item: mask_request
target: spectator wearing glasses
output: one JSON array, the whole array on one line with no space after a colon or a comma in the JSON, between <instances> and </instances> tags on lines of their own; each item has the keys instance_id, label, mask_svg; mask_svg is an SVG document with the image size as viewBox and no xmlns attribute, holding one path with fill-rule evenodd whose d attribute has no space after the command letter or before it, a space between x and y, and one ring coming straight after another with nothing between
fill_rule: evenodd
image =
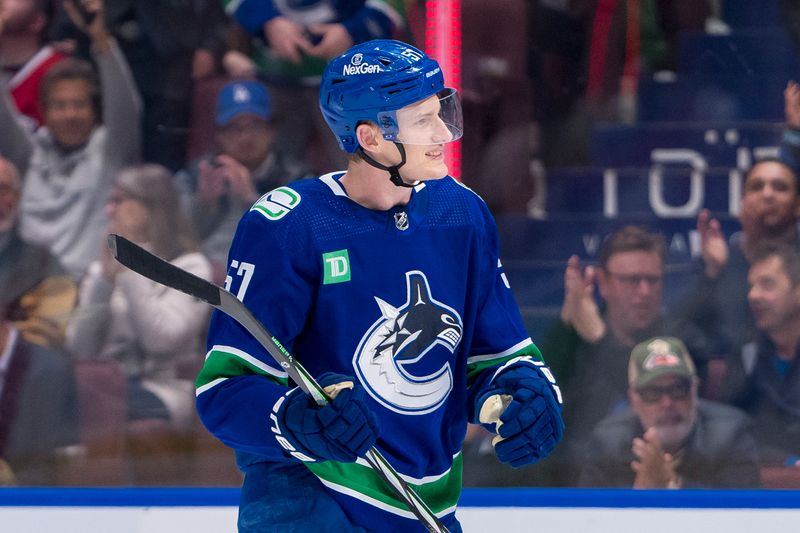
<instances>
[{"instance_id":1,"label":"spectator wearing glasses","mask_svg":"<svg viewBox=\"0 0 800 533\"><path fill-rule=\"evenodd\" d=\"M310 175L304 163L292 160L273 149L274 131L270 98L265 86L256 81L232 81L224 86L217 97L215 123L215 150L176 175L183 203L199 235L202 249L217 271L224 272L228 250L240 218L263 194L277 187Z\"/></svg>"},{"instance_id":2,"label":"spectator wearing glasses","mask_svg":"<svg viewBox=\"0 0 800 533\"><path fill-rule=\"evenodd\" d=\"M759 468L758 453L748 417L738 409L698 398L698 377L690 354L683 342L674 337L655 337L638 344L632 351L627 372L630 408L601 420L592 432L579 481L580 486L595 486L641 488L750 488L759 485Z\"/></svg>"},{"instance_id":3,"label":"spectator wearing glasses","mask_svg":"<svg viewBox=\"0 0 800 533\"><path fill-rule=\"evenodd\" d=\"M565 411L565 453L585 441L598 420L627 407L628 400L626 370L631 349L640 342L653 336L678 333L692 348L692 354L702 362L706 356L704 341L696 328L687 327L678 320L664 314L662 294L666 245L663 236L637 226L625 226L607 237L600 249L598 266L582 266L578 256L572 256L568 261L564 276L565 297L559 318L546 336L543 348L549 355L548 360L560 381L564 383ZM568 464L558 466L558 483L573 484L576 471ZM603 301L599 306L595 297L596 288Z\"/></svg>"},{"instance_id":4,"label":"spectator wearing glasses","mask_svg":"<svg viewBox=\"0 0 800 533\"><path fill-rule=\"evenodd\" d=\"M191 381L181 375L181 368L194 363L201 352L201 338L208 316L205 304L180 292L168 289L120 265L109 252L104 235L99 259L91 263L80 287L79 304L67 328L65 345L75 358L113 359L119 362L129 379L129 420L163 419L179 430L190 426L193 419L193 389ZM198 251L190 225L179 204L171 173L162 165L147 164L127 167L118 174L104 208L109 222L104 234L114 233L127 238L183 269L205 279L210 278L210 266L206 258Z\"/></svg>"},{"instance_id":5,"label":"spectator wearing glasses","mask_svg":"<svg viewBox=\"0 0 800 533\"><path fill-rule=\"evenodd\" d=\"M208 320L208 309L204 303L183 293L167 288L124 267L114 259L108 248L105 235L111 233L125 237L182 269L204 279L210 279L211 267L206 258L200 253L188 218L181 209L172 174L166 167L152 163L127 167L118 173L105 205L105 214L108 221L100 247L100 258L91 263L80 286L79 303L66 330L66 346L74 359L94 359L115 361L127 377L127 405L126 450L130 460L130 483L144 485L168 483L180 477L183 462L179 459L189 453L191 432L195 420L192 372L202 355L202 337Z\"/></svg>"}]
</instances>

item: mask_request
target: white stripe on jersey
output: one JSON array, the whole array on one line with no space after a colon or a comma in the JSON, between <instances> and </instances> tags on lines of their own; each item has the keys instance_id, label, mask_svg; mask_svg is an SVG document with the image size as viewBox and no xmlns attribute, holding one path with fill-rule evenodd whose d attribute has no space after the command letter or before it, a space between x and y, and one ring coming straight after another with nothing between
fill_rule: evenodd
<instances>
[{"instance_id":1,"label":"white stripe on jersey","mask_svg":"<svg viewBox=\"0 0 800 533\"><path fill-rule=\"evenodd\" d=\"M533 343L532 339L530 337L499 353L479 355L468 358L467 363L472 364L499 358L512 354Z\"/></svg>"}]
</instances>

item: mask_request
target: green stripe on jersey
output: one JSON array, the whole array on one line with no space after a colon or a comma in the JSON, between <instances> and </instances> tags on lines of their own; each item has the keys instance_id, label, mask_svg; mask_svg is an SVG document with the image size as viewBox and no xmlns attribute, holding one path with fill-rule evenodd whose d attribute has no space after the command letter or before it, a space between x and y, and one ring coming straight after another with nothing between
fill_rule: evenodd
<instances>
[{"instance_id":1,"label":"green stripe on jersey","mask_svg":"<svg viewBox=\"0 0 800 533\"><path fill-rule=\"evenodd\" d=\"M332 490L338 490L330 484L345 488L341 492L366 496L361 500L374 506L373 499L380 503L379 507L391 512L391 508L408 513L408 508L403 501L397 498L392 488L370 467L356 463L342 463L330 461L304 464ZM459 498L462 484L462 456L460 451L454 458L451 468L442 476L432 481L419 483L411 481L407 482L435 514L455 507Z\"/></svg>"},{"instance_id":2,"label":"green stripe on jersey","mask_svg":"<svg viewBox=\"0 0 800 533\"><path fill-rule=\"evenodd\" d=\"M244 375L262 375L283 386L288 386L288 377L286 373L272 368L247 353L228 347L215 346L208 354L201 370L196 380L195 385L198 389L217 380Z\"/></svg>"},{"instance_id":3,"label":"green stripe on jersey","mask_svg":"<svg viewBox=\"0 0 800 533\"><path fill-rule=\"evenodd\" d=\"M503 355L499 355L495 358L484 359L474 363L468 363L467 368L467 380L468 384L472 384L477 375L484 370L491 367L498 367L512 359L522 356L529 356L538 361L544 361L541 352L535 344L531 343L512 353Z\"/></svg>"}]
</instances>

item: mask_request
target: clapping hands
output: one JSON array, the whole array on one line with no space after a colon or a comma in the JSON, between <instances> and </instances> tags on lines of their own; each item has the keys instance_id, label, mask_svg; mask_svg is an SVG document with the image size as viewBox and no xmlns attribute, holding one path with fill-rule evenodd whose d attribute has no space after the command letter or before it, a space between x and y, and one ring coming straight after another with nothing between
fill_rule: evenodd
<instances>
[{"instance_id":1,"label":"clapping hands","mask_svg":"<svg viewBox=\"0 0 800 533\"><path fill-rule=\"evenodd\" d=\"M601 316L594 295L596 272L594 267L590 266L583 268L578 256L574 255L569 258L564 275L565 295L561 313L561 319L564 323L572 325L583 340L592 343L602 338L606 330L606 325Z\"/></svg>"},{"instance_id":2,"label":"clapping hands","mask_svg":"<svg viewBox=\"0 0 800 533\"><path fill-rule=\"evenodd\" d=\"M789 129L800 130L800 84L794 81L789 81L784 92L785 116L786 124Z\"/></svg>"},{"instance_id":3,"label":"clapping hands","mask_svg":"<svg viewBox=\"0 0 800 533\"><path fill-rule=\"evenodd\" d=\"M634 438L632 446L633 455L637 458L630 464L636 475L632 488L668 488L677 481L673 456L664 452L655 428L649 428L641 438Z\"/></svg>"},{"instance_id":4,"label":"clapping hands","mask_svg":"<svg viewBox=\"0 0 800 533\"><path fill-rule=\"evenodd\" d=\"M729 254L729 247L722 231L718 220L712 217L708 209L701 209L698 215L697 224L697 230L700 236L701 250L701 254L703 259L706 277L710 279L716 279L727 263Z\"/></svg>"}]
</instances>

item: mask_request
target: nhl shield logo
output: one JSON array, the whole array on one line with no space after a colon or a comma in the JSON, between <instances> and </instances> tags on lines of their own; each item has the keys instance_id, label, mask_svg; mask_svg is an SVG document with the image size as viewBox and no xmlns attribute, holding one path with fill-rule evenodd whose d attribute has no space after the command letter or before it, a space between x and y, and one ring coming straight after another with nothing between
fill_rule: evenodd
<instances>
[{"instance_id":1,"label":"nhl shield logo","mask_svg":"<svg viewBox=\"0 0 800 533\"><path fill-rule=\"evenodd\" d=\"M396 226L398 230L404 231L408 229L409 225L409 219L407 214L405 211L401 211L394 214L394 221Z\"/></svg>"}]
</instances>

